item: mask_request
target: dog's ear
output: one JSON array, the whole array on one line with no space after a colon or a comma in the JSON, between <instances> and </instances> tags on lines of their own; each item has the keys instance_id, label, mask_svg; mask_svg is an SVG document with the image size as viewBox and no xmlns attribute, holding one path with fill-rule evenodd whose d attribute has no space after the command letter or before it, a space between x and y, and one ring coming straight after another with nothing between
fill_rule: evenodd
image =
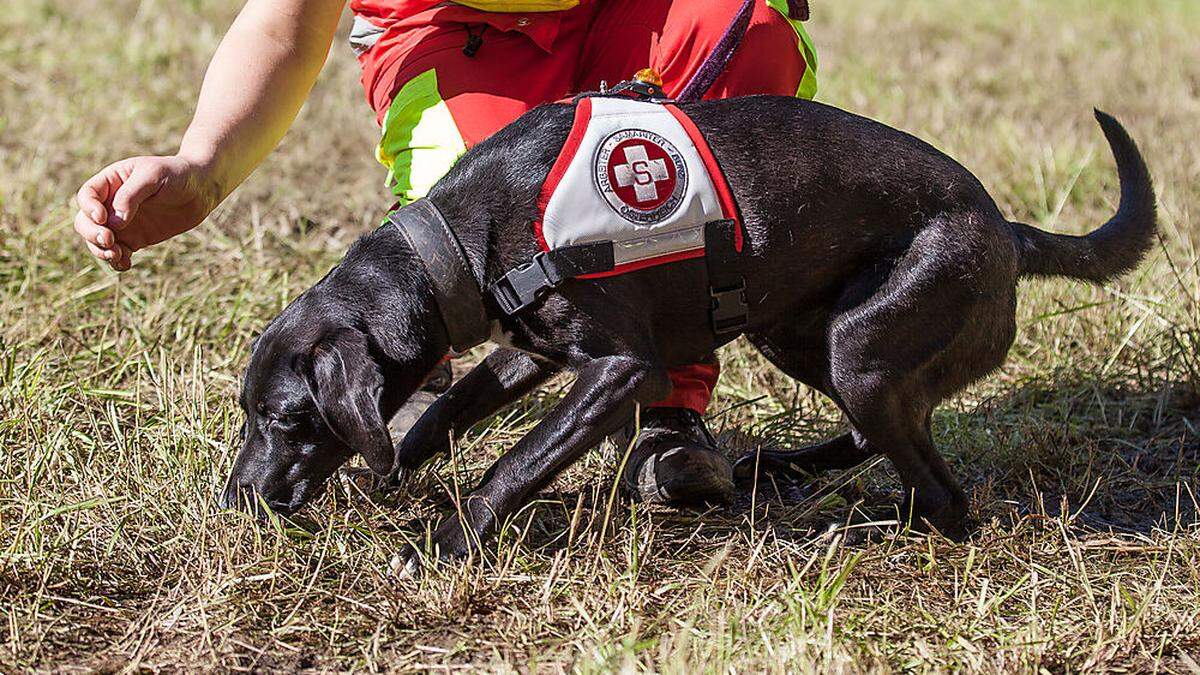
<instances>
[{"instance_id":1,"label":"dog's ear","mask_svg":"<svg viewBox=\"0 0 1200 675\"><path fill-rule=\"evenodd\" d=\"M320 414L328 426L351 450L361 453L370 468L377 474L386 475L391 471L394 458L394 449L380 407L383 379L379 365L368 349L367 338L362 332L343 328L316 343L312 350L305 376L312 396Z\"/></svg>"}]
</instances>

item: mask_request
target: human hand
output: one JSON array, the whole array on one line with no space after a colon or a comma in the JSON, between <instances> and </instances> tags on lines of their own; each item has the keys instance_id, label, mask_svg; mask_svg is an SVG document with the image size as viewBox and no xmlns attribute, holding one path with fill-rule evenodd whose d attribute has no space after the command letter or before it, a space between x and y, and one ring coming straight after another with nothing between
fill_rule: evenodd
<instances>
[{"instance_id":1,"label":"human hand","mask_svg":"<svg viewBox=\"0 0 1200 675\"><path fill-rule=\"evenodd\" d=\"M132 157L109 165L84 183L76 197L79 208L73 226L92 254L119 272L130 269L133 252L165 240L191 229L203 221L221 200L220 189L207 163L177 155Z\"/></svg>"}]
</instances>

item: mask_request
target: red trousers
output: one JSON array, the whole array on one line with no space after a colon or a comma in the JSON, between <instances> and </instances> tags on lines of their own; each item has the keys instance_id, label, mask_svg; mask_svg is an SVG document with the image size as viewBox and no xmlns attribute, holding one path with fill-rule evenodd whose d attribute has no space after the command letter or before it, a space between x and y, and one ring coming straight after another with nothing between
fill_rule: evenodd
<instances>
[{"instance_id":1,"label":"red trousers","mask_svg":"<svg viewBox=\"0 0 1200 675\"><path fill-rule=\"evenodd\" d=\"M650 66L660 74L668 96L681 91L720 40L742 4L742 0L582 0L575 8L556 12L516 13L485 12L450 3L422 9L410 2L391 5L385 0L355 0L356 23L351 41L359 54L364 89L385 133L377 155L390 170L393 189L402 200L417 198L466 150L536 106L630 78L636 71ZM788 2L758 0L741 46L705 97L716 98L755 94L809 95L815 91L815 56L802 27L785 15ZM671 370L673 393L659 406L686 407L704 414L719 375L717 360Z\"/></svg>"}]
</instances>

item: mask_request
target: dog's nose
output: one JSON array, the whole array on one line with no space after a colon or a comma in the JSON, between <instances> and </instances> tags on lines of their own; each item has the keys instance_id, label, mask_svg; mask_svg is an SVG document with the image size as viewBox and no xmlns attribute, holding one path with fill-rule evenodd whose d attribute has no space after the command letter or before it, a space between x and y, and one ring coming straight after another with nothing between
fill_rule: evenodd
<instances>
[{"instance_id":1,"label":"dog's nose","mask_svg":"<svg viewBox=\"0 0 1200 675\"><path fill-rule=\"evenodd\" d=\"M267 516L264 505L271 510L277 512L281 511L281 506L286 508L286 504L281 504L274 500L270 500L263 497L257 487L250 483L243 483L231 476L221 493L218 500L221 507L226 509L243 511L253 514L256 518L263 519Z\"/></svg>"},{"instance_id":2,"label":"dog's nose","mask_svg":"<svg viewBox=\"0 0 1200 675\"><path fill-rule=\"evenodd\" d=\"M291 500L274 498L264 494L257 486L247 483L239 483L231 478L219 496L218 501L222 508L233 510L239 510L250 513L260 520L266 520L268 516L268 511L283 516L290 516L295 510Z\"/></svg>"},{"instance_id":3,"label":"dog's nose","mask_svg":"<svg viewBox=\"0 0 1200 675\"><path fill-rule=\"evenodd\" d=\"M218 497L218 502L222 508L234 510L244 508L247 504L253 500L253 490L248 486L240 485L232 476L226 482L221 492Z\"/></svg>"},{"instance_id":4,"label":"dog's nose","mask_svg":"<svg viewBox=\"0 0 1200 675\"><path fill-rule=\"evenodd\" d=\"M235 465L228 475L218 496L218 502L221 507L225 509L238 509L242 504L245 498L245 493L252 488L242 477L239 467Z\"/></svg>"}]
</instances>

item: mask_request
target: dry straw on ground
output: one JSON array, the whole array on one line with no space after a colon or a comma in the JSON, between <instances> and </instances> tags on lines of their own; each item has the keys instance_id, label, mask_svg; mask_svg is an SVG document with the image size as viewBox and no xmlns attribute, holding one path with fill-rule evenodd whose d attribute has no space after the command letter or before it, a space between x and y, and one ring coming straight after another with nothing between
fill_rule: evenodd
<instances>
[{"instance_id":1,"label":"dry straw on ground","mask_svg":"<svg viewBox=\"0 0 1200 675\"><path fill-rule=\"evenodd\" d=\"M341 487L309 509L307 527L278 522L263 528L213 505L239 423L233 392L252 336L287 300L320 276L388 204L370 151L376 134L357 88L354 63L341 43L300 122L283 146L204 228L140 257L136 270L119 277L92 263L70 233L68 195L91 170L125 154L171 151L187 118L204 63L236 9L234 0L7 3L0 22L0 670L374 669L600 670L1124 670L1200 672L1198 361L1200 281L1195 210L1200 193L1200 6L1188 0L816 2L812 32L823 49L823 98L918 134L974 169L1012 217L1078 233L1106 219L1117 197L1113 168L1089 108L1099 105L1120 117L1142 143L1161 190L1162 240L1143 269L1103 289L1066 282L1028 282L1021 287L1020 335L1004 370L941 408L936 437L973 496L977 533L963 545L875 526L899 495L890 467L880 462L781 491L765 489L731 509L691 515L611 501L612 464L599 453L566 473L481 558L414 582L395 582L384 573L391 552L451 506L448 497L531 425L561 393L561 382L463 438L457 460L428 468L402 493L372 498ZM841 424L835 409L737 344L723 353L726 368L711 422L739 447L802 442L832 434Z\"/></svg>"}]
</instances>

